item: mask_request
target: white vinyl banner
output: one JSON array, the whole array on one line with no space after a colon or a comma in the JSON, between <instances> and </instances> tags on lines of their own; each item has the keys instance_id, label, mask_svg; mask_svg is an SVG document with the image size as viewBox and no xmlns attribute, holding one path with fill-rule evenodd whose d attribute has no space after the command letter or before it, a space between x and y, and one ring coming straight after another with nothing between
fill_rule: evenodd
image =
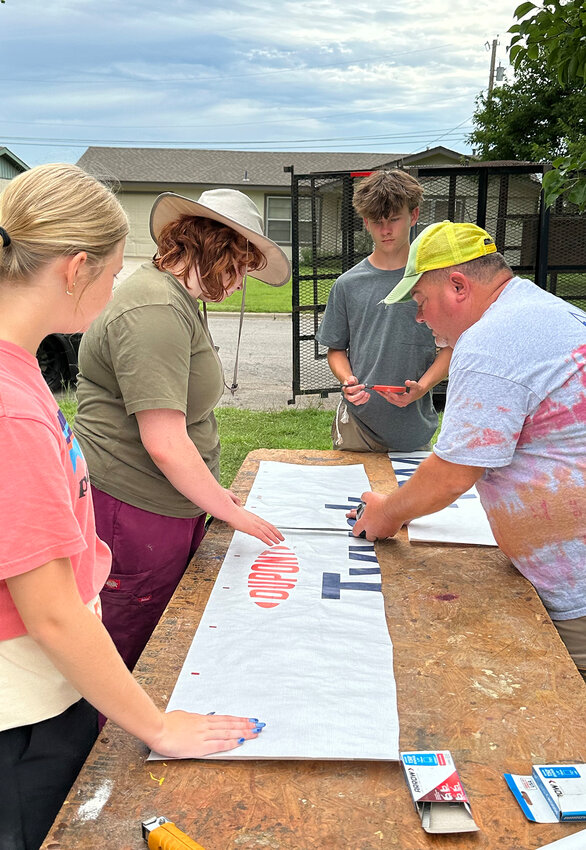
<instances>
[{"instance_id":1,"label":"white vinyl banner","mask_svg":"<svg viewBox=\"0 0 586 850\"><path fill-rule=\"evenodd\" d=\"M260 736L237 749L208 758L235 759L358 759L397 760L399 731L392 645L386 623L380 571L372 543L352 537L342 508L329 508L336 516L336 531L288 530L281 545L268 547L251 537L236 531L167 708L255 717L267 724ZM291 506L298 517L305 516L305 505L313 504L325 528L332 516L321 512L321 505L347 504L347 498L369 488L363 467L307 467L271 463L269 487L265 475L254 492L262 497L263 515L274 521L275 513L285 519ZM290 504L282 495L293 480L295 485ZM347 481L339 477L340 469L348 470ZM272 496L273 485L285 476L281 483ZM328 478L335 480L328 493Z\"/></svg>"},{"instance_id":2,"label":"white vinyl banner","mask_svg":"<svg viewBox=\"0 0 586 850\"><path fill-rule=\"evenodd\" d=\"M345 516L346 512L357 505L363 492L371 489L368 477L362 464L335 466L307 466L261 460L257 474L246 503L248 509L261 515L280 529L348 529L349 525Z\"/></svg>"},{"instance_id":3,"label":"white vinyl banner","mask_svg":"<svg viewBox=\"0 0 586 850\"><path fill-rule=\"evenodd\" d=\"M411 521L407 527L410 542L434 542L496 546L497 544L492 533L488 520L475 487L474 486L449 506L440 511ZM405 483L413 474L421 462L432 453L424 451L407 453L390 452L389 455L399 486Z\"/></svg>"}]
</instances>

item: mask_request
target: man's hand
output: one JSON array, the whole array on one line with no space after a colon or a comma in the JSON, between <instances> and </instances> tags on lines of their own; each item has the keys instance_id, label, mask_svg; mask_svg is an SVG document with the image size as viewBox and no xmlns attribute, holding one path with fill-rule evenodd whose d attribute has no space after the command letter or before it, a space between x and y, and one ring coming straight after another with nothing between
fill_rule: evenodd
<instances>
[{"instance_id":1,"label":"man's hand","mask_svg":"<svg viewBox=\"0 0 586 850\"><path fill-rule=\"evenodd\" d=\"M365 384L358 384L358 380L353 374L346 379L342 390L345 400L355 405L362 405L369 401L370 397L369 392L365 390Z\"/></svg>"},{"instance_id":2,"label":"man's hand","mask_svg":"<svg viewBox=\"0 0 586 850\"><path fill-rule=\"evenodd\" d=\"M372 541L394 536L403 525L403 521L389 509L388 496L370 491L362 494L361 498L365 505L364 511L353 527L352 532L355 537L359 536L362 531L366 531L366 539ZM352 510L346 516L350 518L356 518L356 510Z\"/></svg>"},{"instance_id":3,"label":"man's hand","mask_svg":"<svg viewBox=\"0 0 586 850\"><path fill-rule=\"evenodd\" d=\"M394 536L401 526L416 518L439 511L451 504L461 495L470 489L484 473L484 468L459 465L441 459L434 452L419 465L414 473L404 485L393 490L388 496L368 491L361 496L365 506L364 511L353 527L353 535L357 536L365 530L367 540L372 540ZM354 519L356 512L352 511L347 516Z\"/></svg>"}]
</instances>

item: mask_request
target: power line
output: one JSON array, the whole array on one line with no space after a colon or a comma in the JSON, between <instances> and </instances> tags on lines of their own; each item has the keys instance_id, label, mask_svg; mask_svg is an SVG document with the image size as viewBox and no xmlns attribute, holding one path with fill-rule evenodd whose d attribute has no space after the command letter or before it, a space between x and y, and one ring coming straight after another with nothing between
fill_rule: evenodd
<instances>
[{"instance_id":1,"label":"power line","mask_svg":"<svg viewBox=\"0 0 586 850\"><path fill-rule=\"evenodd\" d=\"M452 134L461 127L468 122L472 120L473 116L469 116L469 117L465 119L459 124L454 128L446 133L435 138L429 145L433 145L439 141L447 136ZM466 136L462 137L466 139ZM410 152L414 153L415 151Z\"/></svg>"},{"instance_id":2,"label":"power line","mask_svg":"<svg viewBox=\"0 0 586 850\"><path fill-rule=\"evenodd\" d=\"M229 142L222 140L209 140L205 142L206 146L237 146L244 148L251 145L264 147L269 146L294 144L313 145L317 143L342 143L347 144L358 142L390 143L395 140L405 142L429 139L438 130L423 130L406 133L395 133L355 136L340 136L309 138L281 139L263 139ZM67 145L76 147L91 146L104 146L163 147L167 146L187 148L192 147L183 140L105 139L52 138L48 137L43 138L26 136L8 136L2 135L3 142L11 144L39 144L59 146ZM445 132L440 138L451 137L461 125ZM464 134L457 134L457 138L464 137Z\"/></svg>"}]
</instances>

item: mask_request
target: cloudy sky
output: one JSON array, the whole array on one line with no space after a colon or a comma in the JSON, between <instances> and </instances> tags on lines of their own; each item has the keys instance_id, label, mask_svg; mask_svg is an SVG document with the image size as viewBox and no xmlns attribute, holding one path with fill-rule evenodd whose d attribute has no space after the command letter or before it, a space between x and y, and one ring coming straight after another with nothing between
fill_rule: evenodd
<instances>
[{"instance_id":1,"label":"cloudy sky","mask_svg":"<svg viewBox=\"0 0 586 850\"><path fill-rule=\"evenodd\" d=\"M492 40L500 37L496 57L512 79L507 57L508 31L518 0L421 0L415 3L394 0L150 0L6 0L0 7L0 146L5 145L29 165L58 160L76 162L88 145L161 146L266 150L365 151L409 153L439 144L464 152L472 150L466 141L477 95L488 87Z\"/></svg>"}]
</instances>

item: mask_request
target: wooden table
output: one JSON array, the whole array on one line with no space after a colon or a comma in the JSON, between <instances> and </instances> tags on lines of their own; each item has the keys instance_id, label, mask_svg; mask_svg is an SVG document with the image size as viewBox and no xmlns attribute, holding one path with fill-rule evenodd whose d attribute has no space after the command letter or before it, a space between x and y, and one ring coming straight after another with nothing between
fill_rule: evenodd
<instances>
[{"instance_id":1,"label":"wooden table","mask_svg":"<svg viewBox=\"0 0 586 850\"><path fill-rule=\"evenodd\" d=\"M396 539L377 544L389 628L394 646L402 750L450 749L469 795L480 832L451 836L428 836L422 829L397 762L193 761L146 762L146 747L112 724L106 725L44 843L43 850L144 849L139 822L153 815L165 815L208 850L306 850L372 850L477 849L530 850L586 827L586 823L542 825L528 823L504 782L503 772L530 773L531 763L586 762L586 689L535 592L498 549L472 547L411 545L403 529ZM216 521L208 533L138 664L136 676L159 706L166 705L231 538L232 529ZM356 453L258 450L247 456L233 487L242 498L248 493L261 459L307 464L364 463L374 490L389 492L396 484L387 456Z\"/></svg>"}]
</instances>

